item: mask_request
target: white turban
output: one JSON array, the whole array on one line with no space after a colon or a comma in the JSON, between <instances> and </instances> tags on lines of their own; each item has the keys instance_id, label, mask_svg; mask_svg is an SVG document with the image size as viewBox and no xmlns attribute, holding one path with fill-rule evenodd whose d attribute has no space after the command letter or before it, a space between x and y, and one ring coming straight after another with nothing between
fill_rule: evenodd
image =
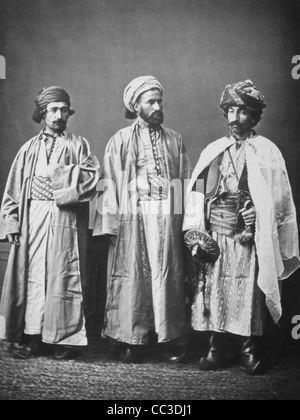
<instances>
[{"instance_id":1,"label":"white turban","mask_svg":"<svg viewBox=\"0 0 300 420\"><path fill-rule=\"evenodd\" d=\"M130 112L135 112L134 105L138 97L142 94L148 91L154 89L158 89L163 95L163 87L155 77L151 76L143 76L135 79L128 84L124 91L124 96L123 98L125 106Z\"/></svg>"}]
</instances>

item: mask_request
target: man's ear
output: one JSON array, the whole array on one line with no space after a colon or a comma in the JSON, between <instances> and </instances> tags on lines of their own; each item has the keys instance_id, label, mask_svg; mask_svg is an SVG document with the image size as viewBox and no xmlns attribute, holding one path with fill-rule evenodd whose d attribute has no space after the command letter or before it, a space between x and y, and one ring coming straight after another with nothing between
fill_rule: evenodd
<instances>
[{"instance_id":1,"label":"man's ear","mask_svg":"<svg viewBox=\"0 0 300 420\"><path fill-rule=\"evenodd\" d=\"M137 101L134 105L134 108L137 113L140 111L140 106L138 102Z\"/></svg>"}]
</instances>

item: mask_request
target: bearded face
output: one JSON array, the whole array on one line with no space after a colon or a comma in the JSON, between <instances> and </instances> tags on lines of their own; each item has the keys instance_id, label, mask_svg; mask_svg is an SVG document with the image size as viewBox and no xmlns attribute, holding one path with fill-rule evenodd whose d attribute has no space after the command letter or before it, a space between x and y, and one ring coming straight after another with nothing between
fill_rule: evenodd
<instances>
[{"instance_id":1,"label":"bearded face","mask_svg":"<svg viewBox=\"0 0 300 420\"><path fill-rule=\"evenodd\" d=\"M46 111L45 118L45 122L46 126L50 132L58 133L63 132L66 128L69 117L69 107L66 103L62 102L53 102L48 105Z\"/></svg>"},{"instance_id":2,"label":"bearded face","mask_svg":"<svg viewBox=\"0 0 300 420\"><path fill-rule=\"evenodd\" d=\"M150 125L148 126L158 127L163 123L164 119L162 99L162 95L160 91L155 89L148 91L141 95L138 101L135 105L135 109L139 117L140 117Z\"/></svg>"}]
</instances>

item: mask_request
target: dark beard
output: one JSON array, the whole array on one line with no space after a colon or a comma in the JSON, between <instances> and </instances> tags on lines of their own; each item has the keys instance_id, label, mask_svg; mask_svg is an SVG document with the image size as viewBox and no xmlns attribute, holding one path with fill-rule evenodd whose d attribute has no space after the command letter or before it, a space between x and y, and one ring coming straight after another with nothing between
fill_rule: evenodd
<instances>
[{"instance_id":1,"label":"dark beard","mask_svg":"<svg viewBox=\"0 0 300 420\"><path fill-rule=\"evenodd\" d=\"M148 116L142 109L140 112L140 116L144 121L148 123L149 127L158 128L164 121L164 115L162 111L155 111L152 115Z\"/></svg>"}]
</instances>

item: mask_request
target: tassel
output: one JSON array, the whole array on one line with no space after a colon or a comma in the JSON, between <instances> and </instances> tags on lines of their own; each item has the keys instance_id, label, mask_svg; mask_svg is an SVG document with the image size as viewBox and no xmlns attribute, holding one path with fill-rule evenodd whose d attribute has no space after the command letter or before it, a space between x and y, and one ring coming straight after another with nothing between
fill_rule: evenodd
<instances>
[{"instance_id":1,"label":"tassel","mask_svg":"<svg viewBox=\"0 0 300 420\"><path fill-rule=\"evenodd\" d=\"M236 236L236 241L240 243L242 245L246 245L246 244L254 239L254 236L252 232L251 227L247 227L242 233Z\"/></svg>"}]
</instances>

